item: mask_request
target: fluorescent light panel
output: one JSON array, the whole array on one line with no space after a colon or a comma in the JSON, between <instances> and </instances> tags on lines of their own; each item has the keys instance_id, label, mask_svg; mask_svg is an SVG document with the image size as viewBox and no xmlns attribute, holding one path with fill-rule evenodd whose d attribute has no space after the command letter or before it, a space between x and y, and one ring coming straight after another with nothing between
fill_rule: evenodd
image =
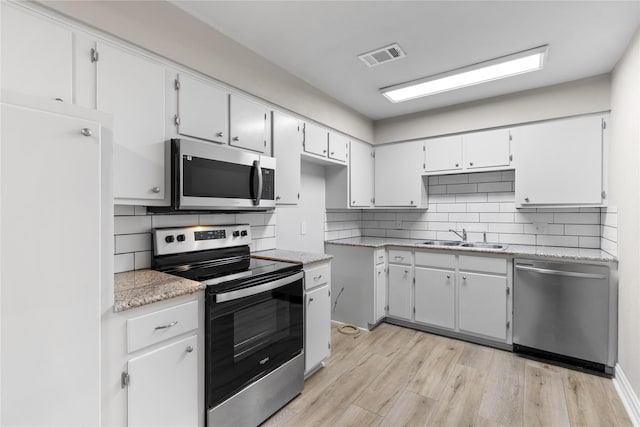
<instances>
[{"instance_id":1,"label":"fluorescent light panel","mask_svg":"<svg viewBox=\"0 0 640 427\"><path fill-rule=\"evenodd\" d=\"M380 89L382 94L391 101L395 103L475 85L530 72L540 70L544 67L544 61L548 50L547 45L495 59L434 76Z\"/></svg>"}]
</instances>

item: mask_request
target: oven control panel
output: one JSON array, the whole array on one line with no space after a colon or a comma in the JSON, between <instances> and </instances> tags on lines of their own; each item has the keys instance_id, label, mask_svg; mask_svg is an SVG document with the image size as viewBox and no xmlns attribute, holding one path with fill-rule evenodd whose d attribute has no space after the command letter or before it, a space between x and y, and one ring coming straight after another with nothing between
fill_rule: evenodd
<instances>
[{"instance_id":1,"label":"oven control panel","mask_svg":"<svg viewBox=\"0 0 640 427\"><path fill-rule=\"evenodd\" d=\"M250 224L234 224L232 225L198 226L175 228L159 228L153 230L154 244L154 255L163 255L180 253L237 246L249 245L251 242Z\"/></svg>"}]
</instances>

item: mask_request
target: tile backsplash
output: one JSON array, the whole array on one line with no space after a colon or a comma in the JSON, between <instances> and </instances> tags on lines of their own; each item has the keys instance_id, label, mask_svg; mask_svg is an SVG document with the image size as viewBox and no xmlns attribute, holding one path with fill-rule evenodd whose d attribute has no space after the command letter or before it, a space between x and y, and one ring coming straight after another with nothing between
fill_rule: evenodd
<instances>
[{"instance_id":1,"label":"tile backsplash","mask_svg":"<svg viewBox=\"0 0 640 427\"><path fill-rule=\"evenodd\" d=\"M115 255L114 269L116 273L121 272L149 268L151 264L152 252L152 241L151 232L152 228L204 225L247 223L251 225L252 240L251 251L271 249L276 248L276 212L263 213L219 214L149 214L144 206L114 205L114 223Z\"/></svg>"},{"instance_id":2,"label":"tile backsplash","mask_svg":"<svg viewBox=\"0 0 640 427\"><path fill-rule=\"evenodd\" d=\"M326 216L325 235L327 240L349 237L363 236L420 239L456 240L460 238L448 229L460 231L466 228L469 241L482 241L485 231L487 241L497 243L584 248L602 248L615 255L617 214L614 208L561 208L550 209L534 208L516 209L514 201L514 171L504 171L436 176L428 177L429 210L399 210L329 211Z\"/></svg>"}]
</instances>

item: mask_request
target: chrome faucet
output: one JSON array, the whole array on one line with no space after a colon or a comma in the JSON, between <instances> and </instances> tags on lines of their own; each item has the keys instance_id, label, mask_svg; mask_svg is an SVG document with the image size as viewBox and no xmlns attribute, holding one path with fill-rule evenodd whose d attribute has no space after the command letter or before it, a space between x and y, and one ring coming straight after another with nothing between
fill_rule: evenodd
<instances>
[{"instance_id":1,"label":"chrome faucet","mask_svg":"<svg viewBox=\"0 0 640 427\"><path fill-rule=\"evenodd\" d=\"M454 233L459 237L461 238L463 242L466 242L467 240L467 234L466 229L463 228L462 230L462 234L461 234L455 230L451 229L449 229L449 231Z\"/></svg>"}]
</instances>

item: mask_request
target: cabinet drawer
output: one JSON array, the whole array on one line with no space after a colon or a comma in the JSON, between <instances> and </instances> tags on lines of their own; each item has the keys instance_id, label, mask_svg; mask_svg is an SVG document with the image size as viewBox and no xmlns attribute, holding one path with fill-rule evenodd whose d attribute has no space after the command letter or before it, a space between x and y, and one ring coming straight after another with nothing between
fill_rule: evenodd
<instances>
[{"instance_id":1,"label":"cabinet drawer","mask_svg":"<svg viewBox=\"0 0 640 427\"><path fill-rule=\"evenodd\" d=\"M384 264L386 261L386 253L385 249L378 249L374 251L375 260L375 264L377 265Z\"/></svg>"},{"instance_id":2,"label":"cabinet drawer","mask_svg":"<svg viewBox=\"0 0 640 427\"><path fill-rule=\"evenodd\" d=\"M130 353L140 349L190 331L198 328L198 301L193 301L187 303L152 313L133 318L127 320L127 326L128 352Z\"/></svg>"},{"instance_id":3,"label":"cabinet drawer","mask_svg":"<svg viewBox=\"0 0 640 427\"><path fill-rule=\"evenodd\" d=\"M389 250L389 263L408 265L411 265L412 261L412 251L396 250Z\"/></svg>"},{"instance_id":4,"label":"cabinet drawer","mask_svg":"<svg viewBox=\"0 0 640 427\"><path fill-rule=\"evenodd\" d=\"M449 254L443 254L428 252L415 252L415 262L416 266L420 266L442 268L447 268L456 269L456 256Z\"/></svg>"},{"instance_id":5,"label":"cabinet drawer","mask_svg":"<svg viewBox=\"0 0 640 427\"><path fill-rule=\"evenodd\" d=\"M331 273L331 269L329 263L312 267L304 270L305 278L305 291L327 283L330 281Z\"/></svg>"},{"instance_id":6,"label":"cabinet drawer","mask_svg":"<svg viewBox=\"0 0 640 427\"><path fill-rule=\"evenodd\" d=\"M507 260L502 258L483 257L471 256L459 256L459 264L460 270L485 272L490 273L503 274L507 274Z\"/></svg>"}]
</instances>

